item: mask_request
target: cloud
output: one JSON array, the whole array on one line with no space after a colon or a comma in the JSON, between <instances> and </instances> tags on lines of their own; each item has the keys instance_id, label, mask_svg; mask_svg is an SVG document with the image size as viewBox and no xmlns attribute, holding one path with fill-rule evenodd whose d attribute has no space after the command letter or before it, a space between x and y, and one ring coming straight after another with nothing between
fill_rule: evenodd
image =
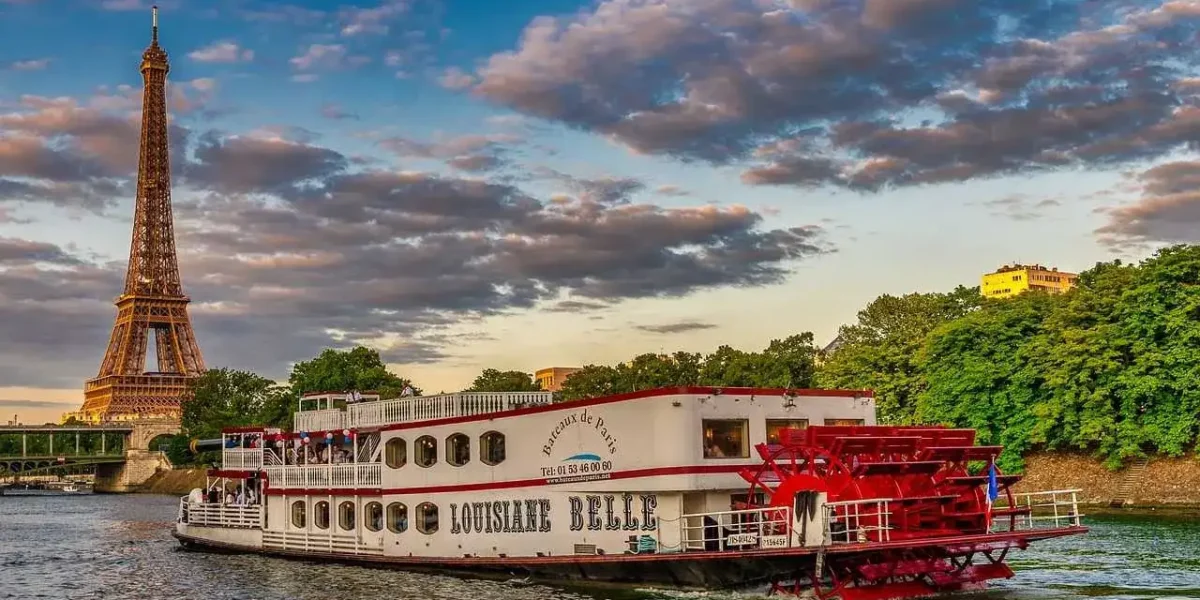
<instances>
[{"instance_id":1,"label":"cloud","mask_svg":"<svg viewBox=\"0 0 1200 600\"><path fill-rule=\"evenodd\" d=\"M602 310L610 307L610 305L604 303L589 301L567 300L563 300L543 309L545 312L558 313L581 313Z\"/></svg>"},{"instance_id":2,"label":"cloud","mask_svg":"<svg viewBox=\"0 0 1200 600\"><path fill-rule=\"evenodd\" d=\"M1046 209L1062 205L1060 200L1052 198L1047 198L1036 200L1023 194L1013 194L1004 197L987 201L982 204L990 209L993 215L1007 218L1017 221L1031 221L1043 217Z\"/></svg>"},{"instance_id":3,"label":"cloud","mask_svg":"<svg viewBox=\"0 0 1200 600\"><path fill-rule=\"evenodd\" d=\"M42 58L40 59L36 59L22 60L13 62L9 65L9 69L16 71L38 71L46 69L52 60L48 58Z\"/></svg>"},{"instance_id":4,"label":"cloud","mask_svg":"<svg viewBox=\"0 0 1200 600\"><path fill-rule=\"evenodd\" d=\"M400 157L409 157L444 160L450 166L460 171L480 172L493 170L505 164L505 155L511 146L522 143L522 138L512 134L492 134L488 135L465 135L425 142L397 136L383 139L378 142L381 147Z\"/></svg>"},{"instance_id":5,"label":"cloud","mask_svg":"<svg viewBox=\"0 0 1200 600\"><path fill-rule=\"evenodd\" d=\"M1200 242L1200 160L1193 159L1165 163L1153 167L1136 176L1142 188L1141 198L1131 203L1102 209L1109 221L1095 231L1100 242L1116 250L1139 249L1149 245Z\"/></svg>"},{"instance_id":6,"label":"cloud","mask_svg":"<svg viewBox=\"0 0 1200 600\"><path fill-rule=\"evenodd\" d=\"M289 63L297 70L306 71L318 68L333 69L341 66L347 55L345 46L338 44L310 44L303 53L290 59Z\"/></svg>"},{"instance_id":7,"label":"cloud","mask_svg":"<svg viewBox=\"0 0 1200 600\"><path fill-rule=\"evenodd\" d=\"M378 5L370 8L356 7L343 7L339 12L338 18L342 24L340 31L341 35L349 37L367 34L386 34L390 31L389 22L409 11L409 2L405 0L385 0Z\"/></svg>"},{"instance_id":8,"label":"cloud","mask_svg":"<svg viewBox=\"0 0 1200 600\"><path fill-rule=\"evenodd\" d=\"M324 103L320 110L322 116L328 119L339 120L351 119L356 120L360 119L359 115L345 110L337 104L331 103Z\"/></svg>"},{"instance_id":9,"label":"cloud","mask_svg":"<svg viewBox=\"0 0 1200 600\"><path fill-rule=\"evenodd\" d=\"M655 325L637 325L636 329L646 332L658 334L674 334L695 331L713 329L718 326L714 324L695 321L682 321L678 322Z\"/></svg>"},{"instance_id":10,"label":"cloud","mask_svg":"<svg viewBox=\"0 0 1200 600\"><path fill-rule=\"evenodd\" d=\"M196 50L188 54L189 58L197 62L208 63L228 63L247 62L254 59L254 50L241 48L236 42L228 41L219 41L207 46Z\"/></svg>"},{"instance_id":11,"label":"cloud","mask_svg":"<svg viewBox=\"0 0 1200 600\"><path fill-rule=\"evenodd\" d=\"M438 83L443 87L450 90L463 90L468 88L475 84L476 78L457 67L451 67L446 69L438 79Z\"/></svg>"},{"instance_id":12,"label":"cloud","mask_svg":"<svg viewBox=\"0 0 1200 600\"><path fill-rule=\"evenodd\" d=\"M1200 136L1197 88L1176 85L1192 75L1198 52L1193 35L1200 18L1191 1L1080 2L1047 4L1044 0L874 0L766 2L755 0L605 0L573 16L536 18L528 24L516 49L491 56L476 70L473 84L463 75L450 78L457 86L470 85L474 94L523 113L603 135L641 153L667 155L681 160L745 166L743 181L753 185L834 186L866 191L1078 166L1105 166L1164 155Z\"/></svg>"}]
</instances>

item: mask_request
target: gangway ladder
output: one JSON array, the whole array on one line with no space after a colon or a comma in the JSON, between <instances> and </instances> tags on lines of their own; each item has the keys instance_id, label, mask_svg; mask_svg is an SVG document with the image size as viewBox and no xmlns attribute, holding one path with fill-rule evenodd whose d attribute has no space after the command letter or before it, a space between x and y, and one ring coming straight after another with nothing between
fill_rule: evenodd
<instances>
[{"instance_id":1,"label":"gangway ladder","mask_svg":"<svg viewBox=\"0 0 1200 600\"><path fill-rule=\"evenodd\" d=\"M1110 501L1109 506L1113 508L1118 508L1123 507L1126 501L1134 492L1141 483L1145 471L1148 465L1148 458L1144 457L1140 457L1130 464L1125 473L1115 495Z\"/></svg>"}]
</instances>

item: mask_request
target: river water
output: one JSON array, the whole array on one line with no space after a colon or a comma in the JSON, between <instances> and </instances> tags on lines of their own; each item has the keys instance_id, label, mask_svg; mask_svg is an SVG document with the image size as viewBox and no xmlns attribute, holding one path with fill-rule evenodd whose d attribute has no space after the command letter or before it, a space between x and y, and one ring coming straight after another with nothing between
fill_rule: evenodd
<instances>
[{"instance_id":1,"label":"river water","mask_svg":"<svg viewBox=\"0 0 1200 600\"><path fill-rule=\"evenodd\" d=\"M697 600L743 600L760 594L720 592L700 593L583 591L541 586L470 580L376 569L301 562L247 555L219 555L181 551L169 532L177 507L177 498L145 495L82 495L66 497L0 497L0 598L51 598L125 600L180 599L217 600L342 600L350 597L407 600ZM1093 530L1087 535L1045 542L1012 557L1016 578L996 584L981 598L995 600L1200 598L1200 518L1158 516L1111 516L1086 519Z\"/></svg>"}]
</instances>

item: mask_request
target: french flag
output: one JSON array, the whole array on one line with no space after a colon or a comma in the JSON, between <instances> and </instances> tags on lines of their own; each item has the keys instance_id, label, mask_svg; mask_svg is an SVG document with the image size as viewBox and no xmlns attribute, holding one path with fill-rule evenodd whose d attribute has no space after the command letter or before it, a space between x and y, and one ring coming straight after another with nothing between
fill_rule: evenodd
<instances>
[{"instance_id":1,"label":"french flag","mask_svg":"<svg viewBox=\"0 0 1200 600\"><path fill-rule=\"evenodd\" d=\"M987 489L987 518L988 530L990 531L992 520L992 511L993 505L999 494L997 474L994 457L993 456L989 462Z\"/></svg>"}]
</instances>

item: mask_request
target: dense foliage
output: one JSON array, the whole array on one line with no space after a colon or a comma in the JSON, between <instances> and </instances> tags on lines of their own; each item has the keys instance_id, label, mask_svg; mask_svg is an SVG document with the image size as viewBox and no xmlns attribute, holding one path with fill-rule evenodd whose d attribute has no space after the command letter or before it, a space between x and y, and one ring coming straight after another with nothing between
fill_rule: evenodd
<instances>
[{"instance_id":1,"label":"dense foliage","mask_svg":"<svg viewBox=\"0 0 1200 600\"><path fill-rule=\"evenodd\" d=\"M541 385L534 381L529 373L518 371L501 371L488 367L474 381L471 386L463 391L470 392L531 392L542 391Z\"/></svg>"},{"instance_id":2,"label":"dense foliage","mask_svg":"<svg viewBox=\"0 0 1200 600\"><path fill-rule=\"evenodd\" d=\"M679 352L670 355L642 354L616 366L589 365L567 377L561 391L561 399L566 401L660 387L695 385L804 388L813 386L817 353L812 334L807 332L770 342L761 352L747 352L722 345L706 356L697 353Z\"/></svg>"},{"instance_id":3,"label":"dense foliage","mask_svg":"<svg viewBox=\"0 0 1200 600\"><path fill-rule=\"evenodd\" d=\"M1007 299L983 301L976 310L963 302L961 315L942 314L941 323L912 339L908 348L917 350L889 363L893 351L880 345L881 338L854 339L835 354L820 375L821 383L880 389L881 417L894 422L941 423L979 429L981 441L1006 445L1002 465L1019 469L1021 455L1034 448L1090 450L1116 468L1125 458L1156 452L1176 456L1196 448L1200 421L1200 245L1167 248L1138 265L1101 263L1080 275L1077 288L1061 296L1034 292ZM913 301L905 310L913 320L922 318L921 302ZM890 379L901 389L889 389L879 384ZM871 322L860 315L860 327Z\"/></svg>"}]
</instances>

